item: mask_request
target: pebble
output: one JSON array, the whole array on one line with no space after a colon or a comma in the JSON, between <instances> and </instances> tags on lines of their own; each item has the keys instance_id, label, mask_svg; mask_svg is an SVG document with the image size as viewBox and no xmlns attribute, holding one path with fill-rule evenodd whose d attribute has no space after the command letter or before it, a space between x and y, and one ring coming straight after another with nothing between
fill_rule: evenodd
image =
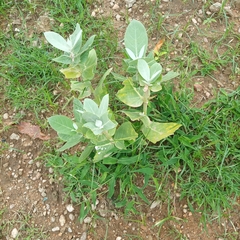
<instances>
[{"instance_id":1,"label":"pebble","mask_svg":"<svg viewBox=\"0 0 240 240\"><path fill-rule=\"evenodd\" d=\"M60 229L57 225L57 227L52 228L52 232L55 232L60 230Z\"/></svg>"},{"instance_id":2,"label":"pebble","mask_svg":"<svg viewBox=\"0 0 240 240\"><path fill-rule=\"evenodd\" d=\"M10 139L13 140L19 140L20 138L20 136L15 133L13 133L10 135Z\"/></svg>"},{"instance_id":3,"label":"pebble","mask_svg":"<svg viewBox=\"0 0 240 240\"><path fill-rule=\"evenodd\" d=\"M65 215L60 215L59 222L61 226L64 226L66 222L66 220L64 216Z\"/></svg>"},{"instance_id":4,"label":"pebble","mask_svg":"<svg viewBox=\"0 0 240 240\"><path fill-rule=\"evenodd\" d=\"M209 7L210 11L215 12L216 13L217 11L218 13L221 8L222 4L218 2L217 2L213 4Z\"/></svg>"},{"instance_id":5,"label":"pebble","mask_svg":"<svg viewBox=\"0 0 240 240\"><path fill-rule=\"evenodd\" d=\"M4 113L3 115L3 119L6 120L10 117L9 116L8 113Z\"/></svg>"},{"instance_id":6,"label":"pebble","mask_svg":"<svg viewBox=\"0 0 240 240\"><path fill-rule=\"evenodd\" d=\"M208 98L212 95L208 92L205 92L205 96Z\"/></svg>"},{"instance_id":7,"label":"pebble","mask_svg":"<svg viewBox=\"0 0 240 240\"><path fill-rule=\"evenodd\" d=\"M123 238L119 236L115 239L117 240L121 240Z\"/></svg>"},{"instance_id":8,"label":"pebble","mask_svg":"<svg viewBox=\"0 0 240 240\"><path fill-rule=\"evenodd\" d=\"M136 1L137 0L125 0L127 8L131 8Z\"/></svg>"},{"instance_id":9,"label":"pebble","mask_svg":"<svg viewBox=\"0 0 240 240\"><path fill-rule=\"evenodd\" d=\"M114 10L115 10L119 9L119 5L117 4L113 4L115 5L111 8Z\"/></svg>"},{"instance_id":10,"label":"pebble","mask_svg":"<svg viewBox=\"0 0 240 240\"><path fill-rule=\"evenodd\" d=\"M192 22L195 24L197 24L198 23L196 19L194 18L192 18Z\"/></svg>"},{"instance_id":11,"label":"pebble","mask_svg":"<svg viewBox=\"0 0 240 240\"><path fill-rule=\"evenodd\" d=\"M121 19L121 17L118 13L115 17L117 21L120 21Z\"/></svg>"},{"instance_id":12,"label":"pebble","mask_svg":"<svg viewBox=\"0 0 240 240\"><path fill-rule=\"evenodd\" d=\"M203 88L201 84L196 83L195 85L194 83L194 90L198 92L202 91Z\"/></svg>"},{"instance_id":13,"label":"pebble","mask_svg":"<svg viewBox=\"0 0 240 240\"><path fill-rule=\"evenodd\" d=\"M11 233L11 236L14 240L18 235L18 230L15 228L14 228Z\"/></svg>"},{"instance_id":14,"label":"pebble","mask_svg":"<svg viewBox=\"0 0 240 240\"><path fill-rule=\"evenodd\" d=\"M69 212L73 212L74 210L74 206L73 208L72 204L68 204L66 207L67 211Z\"/></svg>"},{"instance_id":15,"label":"pebble","mask_svg":"<svg viewBox=\"0 0 240 240\"><path fill-rule=\"evenodd\" d=\"M73 214L69 214L69 218L72 222L73 221L75 217L74 216Z\"/></svg>"},{"instance_id":16,"label":"pebble","mask_svg":"<svg viewBox=\"0 0 240 240\"><path fill-rule=\"evenodd\" d=\"M80 240L86 240L87 236L87 233L85 232L83 232L82 237L81 235Z\"/></svg>"},{"instance_id":17,"label":"pebble","mask_svg":"<svg viewBox=\"0 0 240 240\"><path fill-rule=\"evenodd\" d=\"M87 217L84 219L84 223L88 224L91 223L92 220L91 217Z\"/></svg>"},{"instance_id":18,"label":"pebble","mask_svg":"<svg viewBox=\"0 0 240 240\"><path fill-rule=\"evenodd\" d=\"M153 209L159 205L161 201L160 200L156 200L158 201L155 201L151 204L150 209Z\"/></svg>"}]
</instances>

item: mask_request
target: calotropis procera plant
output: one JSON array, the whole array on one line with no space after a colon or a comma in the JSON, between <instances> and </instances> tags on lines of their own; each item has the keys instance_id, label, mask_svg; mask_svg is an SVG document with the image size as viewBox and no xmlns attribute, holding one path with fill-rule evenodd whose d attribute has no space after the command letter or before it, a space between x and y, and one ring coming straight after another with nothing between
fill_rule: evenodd
<instances>
[{"instance_id":1,"label":"calotropis procera plant","mask_svg":"<svg viewBox=\"0 0 240 240\"><path fill-rule=\"evenodd\" d=\"M87 144L79 159L86 160L90 155L95 163L101 160L110 163L117 163L117 159L112 156L125 148L138 137L133 124L127 120L120 125L117 122L118 116L109 109L109 95L103 87L103 83L106 77L111 72L111 68L106 72L99 82L98 86L94 90L91 84L96 69L97 59L95 50L90 48L93 42L94 36L90 37L86 43L82 46L82 31L78 23L72 35L66 40L58 34L53 32L46 32L45 36L49 43L60 50L64 51L63 55L52 60L65 64L70 66L60 71L64 74L66 78L72 78L81 79L81 81L72 81L71 86L72 90L77 90L80 94L79 99L73 99L73 106L74 120L67 117L59 115L50 117L48 120L52 128L57 131L59 138L66 142L59 150L62 151L72 147L81 142ZM118 91L117 96L123 103L135 109L132 110L121 111L128 116L132 122L139 121L142 123L141 130L146 139L153 143L155 143L173 134L181 125L176 123L163 123L151 121L148 115L148 106L154 94L162 89L162 83L177 76L175 72L170 72L163 76L161 65L155 61L153 51L147 54L148 40L146 29L139 21L132 20L127 28L124 39L126 51L129 58L125 59L128 77L113 74L118 79L123 79L123 88ZM86 98L92 94L94 95L94 100ZM85 97L82 103L80 100Z\"/></svg>"}]
</instances>

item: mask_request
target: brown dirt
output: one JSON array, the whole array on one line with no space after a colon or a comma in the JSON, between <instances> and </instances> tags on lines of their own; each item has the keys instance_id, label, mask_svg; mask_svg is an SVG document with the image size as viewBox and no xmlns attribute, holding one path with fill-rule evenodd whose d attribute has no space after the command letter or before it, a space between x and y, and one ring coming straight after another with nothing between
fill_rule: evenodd
<instances>
[{"instance_id":1,"label":"brown dirt","mask_svg":"<svg viewBox=\"0 0 240 240\"><path fill-rule=\"evenodd\" d=\"M172 209L169 213L167 199L152 209L144 203L137 208L142 215L134 215L124 216L121 210L114 209L106 198L99 199L96 211L105 210L107 214L99 219L92 219L90 223L80 224L78 220L79 206L74 206L73 212L67 211L67 205L71 203L69 199L65 199L61 184L61 178L57 180L51 169L46 168L43 161L42 154L47 152L49 146L39 139L33 139L26 135L19 133L16 125L10 125L15 113L7 102L3 100L4 106L1 112L9 115L8 119L3 121L0 133L1 141L0 176L0 210L5 209L1 222L8 222L8 232L1 232L0 226L0 239L10 239L11 231L16 227L21 234L21 228L39 228L49 236L45 239L54 240L84 239L84 233L88 234L86 239L99 240L103 239L114 240L119 236L121 240L140 239L157 240L188 239L192 240L239 239L240 221L238 205L234 210L226 213L226 217L221 219L220 223L215 220L205 226L201 224L201 213L192 213L188 207L186 201L179 199L178 195L170 185L169 190L171 194ZM220 19L209 28L201 23L204 17L198 14L203 5L202 1L165 1L156 5L155 1L137 0L130 13L126 8L123 0L114 1L120 7L113 11L109 0L104 0L93 3L92 10L97 17L112 16L113 21L119 37L119 45L121 45L123 37L127 24L125 16L139 20L149 29L151 40L150 44L152 49L159 39L165 38L173 43L171 58L167 59L163 64L164 68L171 68L175 57L183 54L188 47L191 39L199 43L208 51L213 47L215 41L224 31L224 20ZM198 105L213 97L218 88L233 89L239 85L240 81L239 75L233 77L231 70L226 67L214 72L213 78L200 76L193 79L189 86L195 88L195 96L194 103ZM155 14L170 16L164 20L165 33L151 31L151 25L156 23L151 20L152 6L155 6ZM237 35L240 21L239 8L232 6L233 16L229 18L233 25L234 30ZM47 18L42 18L43 27L42 32L51 29L51 20ZM40 15L35 12L34 17L25 20L27 25L32 26L34 21L39 19ZM17 239L44 239L34 233L31 238L21 235ZM234 46L237 40L233 37L226 40L230 46ZM154 227L155 223L166 218L162 228ZM174 30L178 26L182 33L181 37L174 36ZM30 123L33 116L26 114L23 120ZM30 216L23 227L20 223L25 215ZM66 222L61 226L58 220L62 214ZM236 232L233 238L223 237L232 232ZM18 139L11 139L13 133L17 134ZM150 188L145 191L151 197L152 193ZM59 231L51 231L57 226L61 227ZM1 22L1 27L6 28L7 23ZM120 21L116 20L116 14L120 14ZM197 19L198 23L194 24L192 19ZM201 31L206 33L207 37L200 34ZM195 58L197 66L200 60ZM18 17L13 15L13 22ZM225 51L224 45L221 50Z\"/></svg>"}]
</instances>

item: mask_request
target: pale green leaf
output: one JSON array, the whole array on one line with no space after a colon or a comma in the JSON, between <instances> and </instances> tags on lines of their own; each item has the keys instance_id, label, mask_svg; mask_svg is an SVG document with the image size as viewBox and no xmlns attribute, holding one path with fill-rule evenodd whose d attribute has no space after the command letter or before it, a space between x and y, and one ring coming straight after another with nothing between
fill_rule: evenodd
<instances>
[{"instance_id":1,"label":"pale green leaf","mask_svg":"<svg viewBox=\"0 0 240 240\"><path fill-rule=\"evenodd\" d=\"M109 94L106 94L102 99L100 104L98 112L96 113L99 117L105 114L105 112L106 114L108 110L109 98Z\"/></svg>"},{"instance_id":2,"label":"pale green leaf","mask_svg":"<svg viewBox=\"0 0 240 240\"><path fill-rule=\"evenodd\" d=\"M76 134L72 136L61 148L56 151L63 151L68 149L76 145L80 142L82 141L83 136L80 134Z\"/></svg>"},{"instance_id":3,"label":"pale green leaf","mask_svg":"<svg viewBox=\"0 0 240 240\"><path fill-rule=\"evenodd\" d=\"M83 64L81 64L82 70L82 76L84 81L87 80L91 80L94 76L97 64L97 57L96 52L93 48L89 53L86 62L85 60Z\"/></svg>"},{"instance_id":4,"label":"pale green leaf","mask_svg":"<svg viewBox=\"0 0 240 240\"><path fill-rule=\"evenodd\" d=\"M151 120L148 124L144 123L141 129L145 137L150 141L155 144L157 142L169 136L174 134L174 133L181 125L182 124L174 123L163 123L151 122Z\"/></svg>"},{"instance_id":5,"label":"pale green leaf","mask_svg":"<svg viewBox=\"0 0 240 240\"><path fill-rule=\"evenodd\" d=\"M107 89L106 88L103 84L107 76L111 73L112 69L113 68L111 68L107 70L102 77L99 82L97 86L94 91L94 96L96 103L100 104L102 97L107 93Z\"/></svg>"},{"instance_id":6,"label":"pale green leaf","mask_svg":"<svg viewBox=\"0 0 240 240\"><path fill-rule=\"evenodd\" d=\"M115 141L131 140L135 140L136 139L138 135L132 126L133 125L129 122L126 122L122 124L116 131L114 138Z\"/></svg>"},{"instance_id":7,"label":"pale green leaf","mask_svg":"<svg viewBox=\"0 0 240 240\"><path fill-rule=\"evenodd\" d=\"M127 79L123 82L124 86L121 90L118 91L117 96L120 100L129 106L134 107L138 107L142 105L143 103L143 90L140 88L135 88L131 79L129 79L131 78Z\"/></svg>"},{"instance_id":8,"label":"pale green leaf","mask_svg":"<svg viewBox=\"0 0 240 240\"><path fill-rule=\"evenodd\" d=\"M56 115L49 118L48 117L48 121L51 127L58 133L69 135L74 131L75 133L75 128L73 126L74 122L69 118L65 116L60 115Z\"/></svg>"},{"instance_id":9,"label":"pale green leaf","mask_svg":"<svg viewBox=\"0 0 240 240\"><path fill-rule=\"evenodd\" d=\"M71 59L70 55L60 55L62 56L52 59L52 60L59 63L67 64L71 64L72 63L72 59Z\"/></svg>"},{"instance_id":10,"label":"pale green leaf","mask_svg":"<svg viewBox=\"0 0 240 240\"><path fill-rule=\"evenodd\" d=\"M65 52L71 52L71 48L68 44L66 40L60 35L57 33L50 31L49 32L45 32L44 35L48 42L56 48Z\"/></svg>"},{"instance_id":11,"label":"pale green leaf","mask_svg":"<svg viewBox=\"0 0 240 240\"><path fill-rule=\"evenodd\" d=\"M81 94L77 97L80 99L82 99L91 95L91 82L89 81L80 82L78 81L71 81L71 90L73 91L77 91Z\"/></svg>"},{"instance_id":12,"label":"pale green leaf","mask_svg":"<svg viewBox=\"0 0 240 240\"><path fill-rule=\"evenodd\" d=\"M125 47L131 51L135 57L136 58L144 57L146 53L146 51L148 44L148 38L146 30L142 23L136 20L132 20L128 26L125 33L124 39ZM144 46L144 51L142 50L143 48ZM135 58L130 57L133 59Z\"/></svg>"},{"instance_id":13,"label":"pale green leaf","mask_svg":"<svg viewBox=\"0 0 240 240\"><path fill-rule=\"evenodd\" d=\"M141 119L143 117L143 113L139 111L132 111L128 110L130 111L125 110L121 112L125 113L132 121L137 121Z\"/></svg>"},{"instance_id":14,"label":"pale green leaf","mask_svg":"<svg viewBox=\"0 0 240 240\"><path fill-rule=\"evenodd\" d=\"M178 76L179 74L179 73L171 71L169 71L166 75L162 76L162 82L165 82L170 80Z\"/></svg>"},{"instance_id":15,"label":"pale green leaf","mask_svg":"<svg viewBox=\"0 0 240 240\"><path fill-rule=\"evenodd\" d=\"M80 54L84 53L86 51L90 48L93 43L95 36L94 34L93 36L91 36L83 46L80 51Z\"/></svg>"},{"instance_id":16,"label":"pale green leaf","mask_svg":"<svg viewBox=\"0 0 240 240\"><path fill-rule=\"evenodd\" d=\"M144 80L148 82L150 82L150 69L146 61L142 59L139 59L138 62L137 68L139 73Z\"/></svg>"}]
</instances>

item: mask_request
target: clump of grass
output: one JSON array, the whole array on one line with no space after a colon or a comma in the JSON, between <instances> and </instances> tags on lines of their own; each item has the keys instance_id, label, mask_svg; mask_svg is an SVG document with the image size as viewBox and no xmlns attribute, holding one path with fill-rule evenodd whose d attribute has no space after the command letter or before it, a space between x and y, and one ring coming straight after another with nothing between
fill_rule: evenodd
<instances>
[{"instance_id":1,"label":"clump of grass","mask_svg":"<svg viewBox=\"0 0 240 240\"><path fill-rule=\"evenodd\" d=\"M240 196L240 181L239 177L240 165L239 161L240 153L240 113L239 109L240 99L240 88L239 88L228 95L225 91L220 91L216 99L209 102L199 109L191 108L185 105L185 100L178 95L174 98L171 91L165 92L159 96L159 108L161 115L161 119L170 118L174 121L178 120L184 126L171 138L167 138L161 145L156 153L157 159L160 165L174 170L176 191L181 192L181 198L187 198L191 211L201 211L204 219L212 215L216 215L220 218L225 210L233 206L236 198Z\"/></svg>"}]
</instances>

